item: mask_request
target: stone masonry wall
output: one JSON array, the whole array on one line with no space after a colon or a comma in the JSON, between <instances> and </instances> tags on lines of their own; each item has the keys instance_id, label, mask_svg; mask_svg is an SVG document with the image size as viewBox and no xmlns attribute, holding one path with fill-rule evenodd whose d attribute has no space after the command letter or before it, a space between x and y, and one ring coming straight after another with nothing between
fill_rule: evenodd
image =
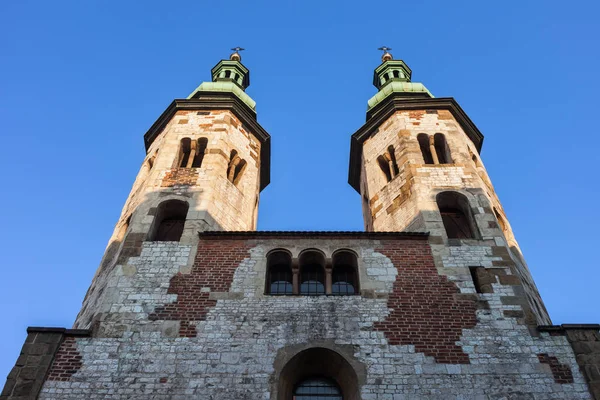
<instances>
[{"instance_id":1,"label":"stone masonry wall","mask_svg":"<svg viewBox=\"0 0 600 400\"><path fill-rule=\"evenodd\" d=\"M118 268L129 268L126 263L130 256L140 256L143 244L152 228L159 204L168 200L181 200L188 203L189 207L181 243L196 248L197 232L208 230L255 230L259 193L260 159L260 143L231 111L178 111L150 147L110 240L101 264L87 293L80 313L75 322L75 328L90 328L111 303L111 289L115 284L114 270ZM177 166L182 138L189 138L193 141L203 137L209 139L201 168L180 168ZM233 149L248 163L236 185L227 179L227 171L230 154ZM187 269L191 268L194 257L187 257Z\"/></svg>"},{"instance_id":2,"label":"stone masonry wall","mask_svg":"<svg viewBox=\"0 0 600 400\"><path fill-rule=\"evenodd\" d=\"M353 364L363 365L365 373L360 375L360 397L366 400L429 399L591 399L568 339L545 332L533 337L527 328L508 312L522 310L519 304L507 304L502 299L513 295L514 287L496 281L493 293L476 294L470 276L458 275L449 278L437 274L430 246L424 238L394 238L378 239L365 234L355 236L208 236L201 238L193 269L181 271L191 247L178 243L143 243L140 256L130 258L126 267L117 266L110 297L111 305L98 323L93 337L77 337L67 350L72 355L81 355L81 366L65 380L46 380L39 399L179 399L198 398L218 400L241 399L275 399L281 369L277 361L279 354L298 348L322 347L345 355L349 347ZM362 295L348 296L265 296L266 256L272 249L287 249L295 259L304 249L318 249L329 259L337 249L350 249L358 255L359 283ZM572 374L572 383L556 378L555 367ZM414 319L407 325L397 324L403 315ZM448 313L447 325L437 322L443 313ZM189 302L185 299L207 298L212 301ZM430 290L431 285L439 285L435 292ZM424 334L411 335L416 329ZM404 279L411 275L422 279Z\"/></svg>"},{"instance_id":3,"label":"stone masonry wall","mask_svg":"<svg viewBox=\"0 0 600 400\"><path fill-rule=\"evenodd\" d=\"M517 301L524 305L522 322L534 330L537 324L550 324L550 319L516 241L501 205L475 147L448 110L416 110L412 111L399 111L382 124L376 133L363 143L363 172L361 176L361 190L369 205L369 214L365 215L365 225L374 231L429 231L436 265L440 272L450 276L468 274L468 267L501 268L510 270L520 280L515 286ZM477 227L479 240L448 240L436 202L437 194L444 191L455 191L467 197ZM417 138L421 132L431 136L437 133L444 134L452 160L451 164L425 164ZM390 145L394 147L399 174L388 183L376 160Z\"/></svg>"}]
</instances>

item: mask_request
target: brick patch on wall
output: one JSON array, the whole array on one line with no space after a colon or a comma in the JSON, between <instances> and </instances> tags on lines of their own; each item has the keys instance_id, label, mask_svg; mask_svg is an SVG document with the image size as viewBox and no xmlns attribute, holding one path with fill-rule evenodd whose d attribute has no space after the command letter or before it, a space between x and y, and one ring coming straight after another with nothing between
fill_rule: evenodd
<instances>
[{"instance_id":1,"label":"brick patch on wall","mask_svg":"<svg viewBox=\"0 0 600 400\"><path fill-rule=\"evenodd\" d=\"M161 184L162 187L169 187L177 185L183 185L192 186L196 185L198 178L198 168L175 168L166 172Z\"/></svg>"},{"instance_id":2,"label":"brick patch on wall","mask_svg":"<svg viewBox=\"0 0 600 400\"><path fill-rule=\"evenodd\" d=\"M210 309L216 305L216 300L209 299L210 292L228 292L236 269L241 262L249 255L248 251L250 247L245 240L230 240L222 241L200 240L196 258L190 274L178 274L171 278L168 293L178 295L177 300L173 303L158 307L148 316L151 321L162 320L175 320L180 321L179 337L196 337L197 333L194 323L205 319L206 315Z\"/></svg>"},{"instance_id":3,"label":"brick patch on wall","mask_svg":"<svg viewBox=\"0 0 600 400\"><path fill-rule=\"evenodd\" d=\"M82 357L76 347L76 342L74 337L66 337L59 348L49 372L47 380L56 381L69 381L73 374L74 374L82 367Z\"/></svg>"},{"instance_id":4,"label":"brick patch on wall","mask_svg":"<svg viewBox=\"0 0 600 400\"><path fill-rule=\"evenodd\" d=\"M469 358L456 343L460 339L463 329L473 328L476 324L476 304L474 300L457 298L458 288L444 276L439 275L435 267L430 248L427 243L410 244L394 241L382 241L383 247L378 250L392 261L398 272L392 291L388 299L388 306L392 311L385 321L373 323L375 330L383 331L390 345L414 345L416 351L435 358L437 363L462 364L470 363Z\"/></svg>"},{"instance_id":5,"label":"brick patch on wall","mask_svg":"<svg viewBox=\"0 0 600 400\"><path fill-rule=\"evenodd\" d=\"M554 378L555 382L560 384L573 383L574 381L572 372L569 366L565 364L560 364L557 358L549 355L545 353L537 354L540 363L549 364Z\"/></svg>"}]
</instances>

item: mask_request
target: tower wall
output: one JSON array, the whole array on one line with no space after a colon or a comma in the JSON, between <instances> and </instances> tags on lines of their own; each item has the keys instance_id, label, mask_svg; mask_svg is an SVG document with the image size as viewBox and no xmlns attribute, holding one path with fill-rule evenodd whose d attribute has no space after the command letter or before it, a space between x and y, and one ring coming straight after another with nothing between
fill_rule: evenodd
<instances>
[{"instance_id":1,"label":"tower wall","mask_svg":"<svg viewBox=\"0 0 600 400\"><path fill-rule=\"evenodd\" d=\"M195 245L198 241L198 232L210 230L246 231L256 229L257 215L260 187L260 161L261 143L231 110L198 111L194 110L178 110L151 144L111 238L100 266L84 300L82 309L75 322L76 328L90 328L95 320L97 326L114 314L114 304L122 293L114 288L122 275L135 274L135 268L128 264L130 258L140 256L144 242L158 248L166 242L152 242L161 203L171 200L186 201L188 208L183 233L180 240L172 245L182 249L176 261L182 272L188 271L192 266ZM180 168L183 138L194 141L203 138L208 140L200 168ZM228 179L228 168L233 150L245 164L238 181L232 182ZM104 324L106 329L111 329L119 320Z\"/></svg>"},{"instance_id":2,"label":"tower wall","mask_svg":"<svg viewBox=\"0 0 600 400\"><path fill-rule=\"evenodd\" d=\"M455 117L448 109L398 110L379 125L374 133L363 142L360 188L363 199L363 209L366 229L374 231L430 231L430 241L438 269L460 281L460 276L469 276L469 267L482 267L488 269L485 273L501 273L510 270L521 279L512 301L522 304L525 314L523 322L533 327L537 324L550 324L550 319L505 216L503 209L480 158L476 147ZM449 239L436 201L438 194L447 191L460 193L467 199L477 238L469 239ZM418 138L421 133L433 137L437 134L443 134L452 160L444 164L426 164ZM392 145L399 173L389 181L379 164L378 158L388 150ZM504 280L508 278L488 277L493 281Z\"/></svg>"}]
</instances>

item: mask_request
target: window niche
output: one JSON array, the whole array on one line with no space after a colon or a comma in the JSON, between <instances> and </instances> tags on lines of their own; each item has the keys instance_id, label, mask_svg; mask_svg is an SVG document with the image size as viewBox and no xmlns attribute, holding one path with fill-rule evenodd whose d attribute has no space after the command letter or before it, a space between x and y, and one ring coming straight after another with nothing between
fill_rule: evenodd
<instances>
[{"instance_id":1,"label":"window niche","mask_svg":"<svg viewBox=\"0 0 600 400\"><path fill-rule=\"evenodd\" d=\"M180 145L180 150L178 162L178 168L200 168L205 154L208 142L208 138L200 138L197 140L192 140L189 138L182 138Z\"/></svg>"},{"instance_id":2,"label":"window niche","mask_svg":"<svg viewBox=\"0 0 600 400\"><path fill-rule=\"evenodd\" d=\"M463 195L457 192L448 191L439 193L436 197L436 201L448 239L478 239L479 237L477 228L473 214L467 198Z\"/></svg>"},{"instance_id":3,"label":"window niche","mask_svg":"<svg viewBox=\"0 0 600 400\"><path fill-rule=\"evenodd\" d=\"M331 284L331 295L354 295L359 293L358 286L358 268L357 257L353 252L346 250L340 250L333 254L333 264Z\"/></svg>"},{"instance_id":4,"label":"window niche","mask_svg":"<svg viewBox=\"0 0 600 400\"><path fill-rule=\"evenodd\" d=\"M424 164L452 164L451 152L444 135L439 132L432 136L422 133L416 136L422 155Z\"/></svg>"},{"instance_id":5,"label":"window niche","mask_svg":"<svg viewBox=\"0 0 600 400\"><path fill-rule=\"evenodd\" d=\"M232 183L237 186L240 181L245 170L247 165L247 163L244 159L240 158L236 150L232 150L230 154L230 158L228 163L227 174L227 179Z\"/></svg>"},{"instance_id":6,"label":"window niche","mask_svg":"<svg viewBox=\"0 0 600 400\"><path fill-rule=\"evenodd\" d=\"M148 238L149 241L180 241L183 231L189 207L187 202L179 200L169 200L161 203L157 208L153 225Z\"/></svg>"},{"instance_id":7,"label":"window niche","mask_svg":"<svg viewBox=\"0 0 600 400\"><path fill-rule=\"evenodd\" d=\"M267 270L268 276L266 293L273 295L289 295L293 294L293 283L292 260L291 256L287 251L281 250L276 250L269 253L267 257Z\"/></svg>"},{"instance_id":8,"label":"window niche","mask_svg":"<svg viewBox=\"0 0 600 400\"><path fill-rule=\"evenodd\" d=\"M377 162L386 179L387 182L389 182L395 177L399 174L399 168L397 164L394 147L390 145L387 149L385 153L377 158Z\"/></svg>"},{"instance_id":9,"label":"window niche","mask_svg":"<svg viewBox=\"0 0 600 400\"><path fill-rule=\"evenodd\" d=\"M326 294L325 287L325 257L321 252L314 250L309 250L302 252L299 258L299 271L300 275L299 286L299 294L302 295L314 296Z\"/></svg>"}]
</instances>

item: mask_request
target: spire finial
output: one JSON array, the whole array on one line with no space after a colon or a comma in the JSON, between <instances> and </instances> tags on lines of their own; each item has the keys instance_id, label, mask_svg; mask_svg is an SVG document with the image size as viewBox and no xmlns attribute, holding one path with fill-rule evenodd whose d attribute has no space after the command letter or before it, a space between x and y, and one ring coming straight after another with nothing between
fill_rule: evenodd
<instances>
[{"instance_id":1,"label":"spire finial","mask_svg":"<svg viewBox=\"0 0 600 400\"><path fill-rule=\"evenodd\" d=\"M393 49L386 46L383 46L377 49L380 50L384 52L382 56L382 62L384 62L389 61L393 59L393 57L391 53L388 51Z\"/></svg>"},{"instance_id":2,"label":"spire finial","mask_svg":"<svg viewBox=\"0 0 600 400\"><path fill-rule=\"evenodd\" d=\"M232 50L235 52L230 55L230 60L235 61L241 62L241 55L238 53L241 51L245 50L245 49L238 46L231 49Z\"/></svg>"}]
</instances>

